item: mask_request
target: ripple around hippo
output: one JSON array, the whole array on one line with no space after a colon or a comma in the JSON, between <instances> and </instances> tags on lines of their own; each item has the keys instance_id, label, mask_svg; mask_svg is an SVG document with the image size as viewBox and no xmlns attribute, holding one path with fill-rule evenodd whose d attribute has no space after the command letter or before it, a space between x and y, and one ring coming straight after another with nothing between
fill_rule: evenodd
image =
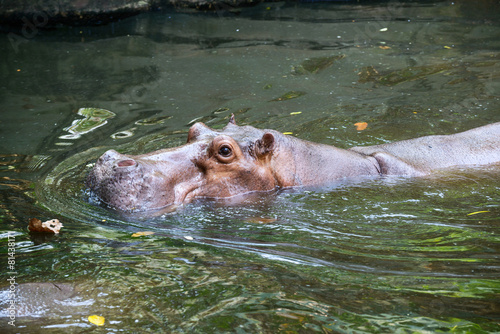
<instances>
[{"instance_id":1,"label":"ripple around hippo","mask_svg":"<svg viewBox=\"0 0 500 334\"><path fill-rule=\"evenodd\" d=\"M48 210L59 214L63 214L69 218L78 220L99 219L105 216L105 211L94 204L98 204L98 199L93 196L84 185L85 176L92 167L91 161L96 159L105 149L99 148L93 148L74 155L61 162L50 171L41 181L37 183L35 188L38 204L44 207Z\"/></svg>"},{"instance_id":2,"label":"ripple around hippo","mask_svg":"<svg viewBox=\"0 0 500 334\"><path fill-rule=\"evenodd\" d=\"M254 254L268 260L317 267L327 267L356 272L386 274L398 276L471 277L481 270L483 279L496 276L491 256L482 255L480 268L470 258L493 246L491 236L477 231L466 219L457 224L446 224L433 208L437 205L454 216L458 215L456 201L470 201L484 204L494 213L499 207L491 201L496 191L495 183L498 178L498 167L484 168L473 174L458 170L450 174L424 179L408 179L378 178L356 183L340 183L333 187L308 191L283 191L279 193L262 193L237 205L227 206L221 201L202 200L180 208L173 214L161 215L123 214L107 208L85 187L84 181L95 160L107 149L99 146L74 155L61 162L37 184L36 193L38 204L69 219L123 231L150 230L163 237L183 240L188 235L190 242ZM455 258L452 262L443 263L446 258ZM476 239L482 240L481 245L477 246ZM132 164L124 160L126 165Z\"/></svg>"}]
</instances>

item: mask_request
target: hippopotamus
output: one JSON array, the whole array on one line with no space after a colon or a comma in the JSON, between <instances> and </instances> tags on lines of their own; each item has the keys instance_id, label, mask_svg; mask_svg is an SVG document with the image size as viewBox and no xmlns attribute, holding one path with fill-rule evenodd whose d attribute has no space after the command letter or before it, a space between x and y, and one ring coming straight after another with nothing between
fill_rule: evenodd
<instances>
[{"instance_id":1,"label":"hippopotamus","mask_svg":"<svg viewBox=\"0 0 500 334\"><path fill-rule=\"evenodd\" d=\"M257 192L265 192L286 188L329 185L339 180L390 175L417 177L428 175L434 171L456 166L473 166L500 163L500 122L487 125L463 132L449 135L433 135L385 144L347 149L311 142L268 129L261 130L251 126L237 126L233 115L223 130L215 130L202 123L196 123L188 130L187 144L140 155L126 155L110 149L99 158L87 177L86 183L93 193L103 202L113 209L132 212L160 209L173 205L177 206L201 198L225 198Z\"/></svg>"}]
</instances>

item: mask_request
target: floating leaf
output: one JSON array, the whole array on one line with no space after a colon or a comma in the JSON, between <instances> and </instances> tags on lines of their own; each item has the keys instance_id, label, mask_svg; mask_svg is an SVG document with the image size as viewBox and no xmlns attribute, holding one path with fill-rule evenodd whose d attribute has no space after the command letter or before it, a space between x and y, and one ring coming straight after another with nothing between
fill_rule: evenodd
<instances>
[{"instance_id":1,"label":"floating leaf","mask_svg":"<svg viewBox=\"0 0 500 334\"><path fill-rule=\"evenodd\" d=\"M297 98L306 94L305 92L295 91L290 91L279 97L275 99L271 100L272 101L283 101L291 99Z\"/></svg>"},{"instance_id":2,"label":"floating leaf","mask_svg":"<svg viewBox=\"0 0 500 334\"><path fill-rule=\"evenodd\" d=\"M467 216L476 215L476 214L487 213L491 211L483 210L485 211L480 211L474 212L467 214Z\"/></svg>"},{"instance_id":3,"label":"floating leaf","mask_svg":"<svg viewBox=\"0 0 500 334\"><path fill-rule=\"evenodd\" d=\"M294 133L292 132L283 132L284 135L291 135Z\"/></svg>"},{"instance_id":4,"label":"floating leaf","mask_svg":"<svg viewBox=\"0 0 500 334\"><path fill-rule=\"evenodd\" d=\"M131 235L133 237L147 236L150 235L154 234L156 232L148 231L140 231L142 232L137 232Z\"/></svg>"},{"instance_id":5,"label":"floating leaf","mask_svg":"<svg viewBox=\"0 0 500 334\"><path fill-rule=\"evenodd\" d=\"M366 129L368 125L368 123L366 122L359 122L354 124L356 128L356 130L361 131Z\"/></svg>"},{"instance_id":6,"label":"floating leaf","mask_svg":"<svg viewBox=\"0 0 500 334\"><path fill-rule=\"evenodd\" d=\"M317 57L305 60L300 65L292 67L292 73L297 75L301 75L310 73L314 74L327 68L333 65L334 62L345 58L345 55L334 55L336 56L321 57Z\"/></svg>"},{"instance_id":7,"label":"floating leaf","mask_svg":"<svg viewBox=\"0 0 500 334\"><path fill-rule=\"evenodd\" d=\"M103 326L105 322L105 318L101 316L96 315L92 315L88 317L89 322L98 326Z\"/></svg>"},{"instance_id":8,"label":"floating leaf","mask_svg":"<svg viewBox=\"0 0 500 334\"><path fill-rule=\"evenodd\" d=\"M384 50L391 49L391 47L387 46L379 46L379 48Z\"/></svg>"},{"instance_id":9,"label":"floating leaf","mask_svg":"<svg viewBox=\"0 0 500 334\"><path fill-rule=\"evenodd\" d=\"M290 115L297 115L303 113L301 112L291 112Z\"/></svg>"}]
</instances>

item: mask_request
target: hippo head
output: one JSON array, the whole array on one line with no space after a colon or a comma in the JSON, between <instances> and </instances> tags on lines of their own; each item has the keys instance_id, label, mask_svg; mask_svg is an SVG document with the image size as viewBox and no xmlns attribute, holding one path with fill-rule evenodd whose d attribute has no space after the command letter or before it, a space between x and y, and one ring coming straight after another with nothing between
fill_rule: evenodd
<instances>
[{"instance_id":1,"label":"hippo head","mask_svg":"<svg viewBox=\"0 0 500 334\"><path fill-rule=\"evenodd\" d=\"M285 137L278 132L271 130L260 130L250 126L236 126L233 116L226 127L219 131L212 129L201 123L194 124L189 130L187 143L181 146L136 156L121 154L113 150L106 151L97 161L87 178L87 185L102 201L111 207L123 211L137 211L152 210L189 202L196 198L225 198L257 191L269 191L281 186L283 182L276 175L272 157L276 154L277 139Z\"/></svg>"}]
</instances>

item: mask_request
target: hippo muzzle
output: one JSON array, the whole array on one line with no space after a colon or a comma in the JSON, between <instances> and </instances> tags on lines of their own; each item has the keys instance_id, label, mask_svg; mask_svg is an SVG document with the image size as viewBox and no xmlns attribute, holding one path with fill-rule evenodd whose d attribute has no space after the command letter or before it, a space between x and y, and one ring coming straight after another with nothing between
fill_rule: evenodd
<instances>
[{"instance_id":1,"label":"hippo muzzle","mask_svg":"<svg viewBox=\"0 0 500 334\"><path fill-rule=\"evenodd\" d=\"M94 167L87 177L87 185L101 200L113 208L123 211L141 211L162 208L170 204L180 203L184 202L192 190L196 189L198 185L198 174L195 167L192 163L186 164L181 161L170 161L176 158L167 158L168 153L163 153L163 160L149 159L138 156L130 156L118 153L114 150L109 150L98 159ZM189 177L189 183L184 182L183 178ZM177 155L174 151L172 155Z\"/></svg>"}]
</instances>

